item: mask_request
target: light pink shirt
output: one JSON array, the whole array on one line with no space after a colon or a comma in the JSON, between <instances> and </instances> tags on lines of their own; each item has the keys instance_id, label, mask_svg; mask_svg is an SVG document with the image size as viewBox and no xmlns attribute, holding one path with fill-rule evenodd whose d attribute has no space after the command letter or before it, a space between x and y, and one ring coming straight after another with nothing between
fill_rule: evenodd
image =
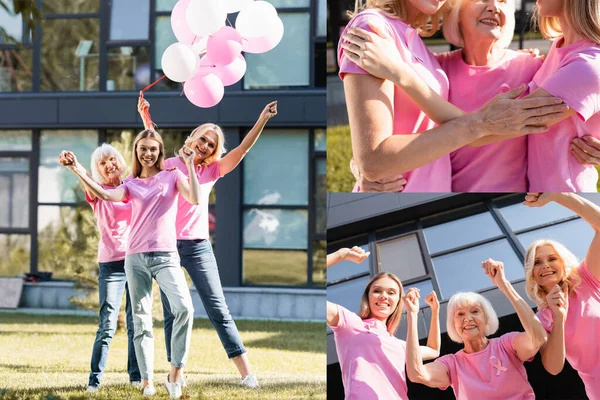
<instances>
[{"instance_id":1,"label":"light pink shirt","mask_svg":"<svg viewBox=\"0 0 600 400\"><path fill-rule=\"evenodd\" d=\"M525 53L507 50L503 58L494 64L486 66L469 66L463 59L462 49L451 52L440 54L438 59L450 82L449 101L463 111L470 113L480 108L496 95L518 87L524 83L529 83L542 64L542 60ZM479 147L465 146L451 153L452 177L452 192L523 192L527 190L527 138L523 136Z\"/></svg>"},{"instance_id":2,"label":"light pink shirt","mask_svg":"<svg viewBox=\"0 0 600 400\"><path fill-rule=\"evenodd\" d=\"M177 201L178 190L177 185L181 180L186 180L186 176L179 170L168 171L164 170L154 176L146 178L135 178L121 185L132 205L131 230L126 255L155 251L177 252L175 223L177 210Z\"/></svg>"},{"instance_id":3,"label":"light pink shirt","mask_svg":"<svg viewBox=\"0 0 600 400\"><path fill-rule=\"evenodd\" d=\"M574 369L578 372L585 385L587 396L592 400L600 400L600 342L599 338L600 334L600 281L591 274L585 262L577 268L582 281L575 291L569 292L569 306L564 331L565 338L566 358ZM536 313L540 320L547 331L551 332L553 325L554 315L550 308L545 308Z\"/></svg>"},{"instance_id":4,"label":"light pink shirt","mask_svg":"<svg viewBox=\"0 0 600 400\"><path fill-rule=\"evenodd\" d=\"M399 20L388 17L374 9L367 9L356 16L349 22L344 32L350 27L358 27L371 31L368 25L369 20L381 27L392 37L404 62L411 66L418 76L430 87L446 99L448 95L448 81L438 62L419 37L417 30ZM447 155L424 166L402 174L408 183L404 187L403 192L451 192L451 180L450 157ZM408 134L425 131L433 128L436 124L399 88L395 86L393 102L393 134ZM340 76L342 80L346 74L368 74L345 56L344 52L341 46L343 39L341 39L338 48L338 57L340 69ZM359 191L357 187L353 191Z\"/></svg>"},{"instance_id":5,"label":"light pink shirt","mask_svg":"<svg viewBox=\"0 0 600 400\"><path fill-rule=\"evenodd\" d=\"M479 352L467 354L462 350L456 353L443 356L435 360L445 366L457 400L477 399L496 400L512 400L535 399L534 391L528 381L524 363L519 358L513 346L513 341L518 332L510 332L498 338L490 339L487 347Z\"/></svg>"},{"instance_id":6,"label":"light pink shirt","mask_svg":"<svg viewBox=\"0 0 600 400\"><path fill-rule=\"evenodd\" d=\"M337 326L330 326L334 333L337 354L340 363L345 394L345 399L366 400L372 399L401 400L408 399L405 372L405 365L406 343L387 332L385 324L377 319L370 319L362 320L359 316L338 304L339 322Z\"/></svg>"},{"instance_id":7,"label":"light pink shirt","mask_svg":"<svg viewBox=\"0 0 600 400\"><path fill-rule=\"evenodd\" d=\"M567 46L559 47L564 41L562 37L555 40L547 57L530 85L530 93L541 87L554 96L561 98L565 103L575 110L577 114L552 126L548 132L535 135L528 135L528 167L529 191L536 192L552 191L585 192L596 192L598 176L595 167L582 165L571 155L571 143L574 138L590 135L600 139L600 55L600 46L585 40L578 41Z\"/></svg>"},{"instance_id":8,"label":"light pink shirt","mask_svg":"<svg viewBox=\"0 0 600 400\"><path fill-rule=\"evenodd\" d=\"M98 262L101 263L124 260L126 253L127 243L130 231L131 209L131 204L128 202L115 202L105 201L97 197L92 201L87 192L85 192L87 201L92 208L95 216L100 234L100 238L98 246ZM105 189L114 189L114 187L103 185L99 185Z\"/></svg>"},{"instance_id":9,"label":"light pink shirt","mask_svg":"<svg viewBox=\"0 0 600 400\"><path fill-rule=\"evenodd\" d=\"M201 197L199 200L199 205L193 205L188 202L180 195L178 197L178 206L176 220L176 224L177 240L209 239L209 195L216 181L220 178L219 171L220 162L218 160L205 167L195 166L196 173L200 184ZM188 177L187 166L178 156L165 160L165 168L177 167L180 170Z\"/></svg>"}]
</instances>

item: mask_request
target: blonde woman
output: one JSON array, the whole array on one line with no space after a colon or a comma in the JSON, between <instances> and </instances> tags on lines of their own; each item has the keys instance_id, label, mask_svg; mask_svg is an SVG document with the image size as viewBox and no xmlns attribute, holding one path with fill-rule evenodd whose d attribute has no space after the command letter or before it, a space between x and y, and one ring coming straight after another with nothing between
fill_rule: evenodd
<instances>
[{"instance_id":1,"label":"blonde woman","mask_svg":"<svg viewBox=\"0 0 600 400\"><path fill-rule=\"evenodd\" d=\"M562 205L579 215L594 229L595 234L584 260L580 264L574 255L560 243L550 240L538 240L529 247L525 260L525 272L528 295L537 302L539 309L537 315L549 334L547 344L541 349L542 361L545 368L550 374L557 375L563 369L565 358L578 373L584 383L587 396L593 400L600 399L600 343L597 339L600 326L600 207L581 197L574 194L558 193L528 193L525 204L531 207L541 207L552 201Z\"/></svg>"},{"instance_id":2,"label":"blonde woman","mask_svg":"<svg viewBox=\"0 0 600 400\"><path fill-rule=\"evenodd\" d=\"M241 385L251 388L259 387L257 378L252 372L250 364L236 325L228 310L220 280L218 268L209 239L208 209L210 192L218 179L233 171L258 139L268 121L277 114L277 101L266 105L254 126L238 146L225 155L224 134L219 126L211 123L206 123L194 129L186 140L177 157L173 157L165 160L165 168L177 167L188 176L188 171L184 162L186 148L195 151L193 170L200 184L200 196L198 205L194 205L179 197L177 204L176 231L177 249L182 265L187 271L199 294L209 319L215 328L228 357L233 361L241 376ZM167 358L171 358L171 340L173 321L173 315L170 310L168 298L161 292L163 303L165 335ZM141 98L137 107L146 129L152 129L152 122L147 120L149 103ZM182 374L182 385L186 384Z\"/></svg>"},{"instance_id":3,"label":"blonde woman","mask_svg":"<svg viewBox=\"0 0 600 400\"><path fill-rule=\"evenodd\" d=\"M358 315L335 303L327 301L327 323L334 332L337 353L340 364L345 394L345 399L399 399L408 400L405 372L405 356L406 342L395 337L402 313L402 305L400 301L403 294L403 286L398 277L391 273L381 272L373 277L366 286L362 296ZM440 346L439 313L439 303L434 291L425 299L432 309L431 326L426 346L420 346L420 353L424 359L433 359L439 356ZM360 264L370 254L357 246L351 249L341 249L332 255L327 255L327 267L346 259ZM410 288L408 293L417 292L416 288Z\"/></svg>"},{"instance_id":4,"label":"blonde woman","mask_svg":"<svg viewBox=\"0 0 600 400\"><path fill-rule=\"evenodd\" d=\"M448 79L434 55L428 50L419 35L429 36L440 28L439 20L448 8L444 1L410 0L368 0L346 27L338 48L340 76L343 80L352 138L353 156L360 173L367 181L384 183L395 182L406 191L429 192L450 192L452 183L450 157L451 152L467 144L478 142L491 135L511 135L520 130L522 134L543 132L547 130L543 125L558 110L555 99L543 99L520 101L511 100L523 92L524 87L500 95L477 111L439 126L422 111L422 105L413 101L401 87L402 75L386 73L400 63L442 99L448 99ZM379 32L389 38L385 56L394 57L393 61L370 57L377 35L372 32ZM353 190L361 191L358 185ZM398 178L401 173L404 179Z\"/></svg>"}]
</instances>

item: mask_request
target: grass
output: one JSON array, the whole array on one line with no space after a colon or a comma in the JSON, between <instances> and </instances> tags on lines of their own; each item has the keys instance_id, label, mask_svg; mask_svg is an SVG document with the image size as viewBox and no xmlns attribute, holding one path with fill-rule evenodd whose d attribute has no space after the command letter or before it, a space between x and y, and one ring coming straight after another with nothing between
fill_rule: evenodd
<instances>
[{"instance_id":1,"label":"grass","mask_svg":"<svg viewBox=\"0 0 600 400\"><path fill-rule=\"evenodd\" d=\"M88 317L44 316L0 313L0 399L103 399L143 399L141 391L129 386L126 370L127 344L125 331L118 331L112 342L101 389L92 396L85 392L89 370L90 353L97 327L97 319ZM185 373L188 383L184 393L189 399L325 399L326 382L325 327L323 323L310 323L259 321L236 321L250 360L262 386L258 390L248 390L239 386L239 376L233 364L228 360L214 329L208 320L195 320L190 353ZM168 397L163 381L169 369L164 350L164 337L161 323L156 323L154 331L155 339L155 382L158 392L157 399Z\"/></svg>"},{"instance_id":2,"label":"grass","mask_svg":"<svg viewBox=\"0 0 600 400\"><path fill-rule=\"evenodd\" d=\"M352 147L349 125L331 126L327 128L327 192L351 192L355 183L355 179L350 171L349 164L352 157Z\"/></svg>"}]
</instances>

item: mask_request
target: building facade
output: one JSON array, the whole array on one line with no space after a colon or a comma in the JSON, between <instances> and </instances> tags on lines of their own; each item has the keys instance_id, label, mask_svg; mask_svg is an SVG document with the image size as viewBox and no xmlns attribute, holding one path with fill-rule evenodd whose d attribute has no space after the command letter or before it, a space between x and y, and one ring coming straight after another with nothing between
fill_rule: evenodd
<instances>
[{"instance_id":1,"label":"building facade","mask_svg":"<svg viewBox=\"0 0 600 400\"><path fill-rule=\"evenodd\" d=\"M29 273L52 272L54 278L69 278L82 258L90 259L84 238L91 235L79 210L88 208L73 176L56 162L62 149L71 149L88 169L91 152L101 143L110 142L129 155L131 140L143 127L136 108L139 91L162 76L160 62L163 51L176 40L171 30L170 13L176 0L73 0L36 0L44 18L31 33L20 18L0 8L0 26L19 43L0 40L0 203L7 206L0 211L0 251L9 256L0 265L0 275L14 276ZM223 285L235 296L240 291L251 297L240 300L261 307L263 293L281 294L294 306L274 317L297 319L322 319L324 307L316 305L318 297L323 303L325 283L325 47L326 43L325 0L271 0L285 26L284 38L274 50L263 54L245 54L248 68L242 81L226 88L223 100L210 110L197 108L181 95L182 85L163 79L145 94L154 121L164 138L166 154L174 154L192 129L205 122L214 122L224 128L228 150L238 145L269 101L278 100L279 114L269 122L258 142L237 169L217 182L211 198L211 234ZM296 308L296 298L305 299L308 294L312 310ZM241 314L249 317L258 316L258 311ZM229 15L229 22L235 24L235 15Z\"/></svg>"},{"instance_id":2,"label":"building facade","mask_svg":"<svg viewBox=\"0 0 600 400\"><path fill-rule=\"evenodd\" d=\"M522 205L524 194L388 194L378 194L358 196L352 194L328 193L327 215L328 254L342 247L359 246L371 252L370 257L360 265L345 261L329 268L327 278L327 299L357 313L360 299L365 286L372 276L383 271L392 272L400 278L405 288L419 287L422 299L434 289L440 301L440 324L442 332L442 355L458 351L461 347L449 339L446 333L446 306L451 295L459 291L476 291L489 299L500 319L500 327L497 335L523 329L510 303L482 271L481 262L489 258L504 262L506 276L520 294L532 307L536 305L526 297L523 263L526 250L533 241L539 239L553 239L562 243L580 259L584 259L594 234L593 229L576 214L554 202L539 208L532 208ZM533 362L526 364L529 379L539 399L582 399L586 396L577 373L567 363L564 371L555 378L545 371L538 354ZM328 328L327 338L328 378L328 399L343 398L343 388L332 330ZM409 382L409 395L411 399L453 399L452 389L442 391ZM425 344L430 324L431 312L425 302L421 301L419 332L421 343ZM404 340L406 336L406 316L402 317L396 336ZM600 204L600 195L585 195L591 201Z\"/></svg>"}]
</instances>

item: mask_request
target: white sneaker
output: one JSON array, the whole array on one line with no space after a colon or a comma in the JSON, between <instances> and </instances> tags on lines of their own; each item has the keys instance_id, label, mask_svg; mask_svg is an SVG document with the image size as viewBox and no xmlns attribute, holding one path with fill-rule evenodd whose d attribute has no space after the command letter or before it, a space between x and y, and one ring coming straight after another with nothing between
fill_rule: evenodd
<instances>
[{"instance_id":1,"label":"white sneaker","mask_svg":"<svg viewBox=\"0 0 600 400\"><path fill-rule=\"evenodd\" d=\"M254 389L255 388L259 388L259 384L255 375L253 374L248 374L246 377L241 380L241 385L250 388Z\"/></svg>"},{"instance_id":2,"label":"white sneaker","mask_svg":"<svg viewBox=\"0 0 600 400\"><path fill-rule=\"evenodd\" d=\"M143 395L148 396L152 396L156 394L156 390L152 382L150 384L144 387L143 390Z\"/></svg>"},{"instance_id":3,"label":"white sneaker","mask_svg":"<svg viewBox=\"0 0 600 400\"><path fill-rule=\"evenodd\" d=\"M182 374L180 379L179 381L182 387L183 389L183 387L187 387L187 383L185 378L183 374Z\"/></svg>"},{"instance_id":4,"label":"white sneaker","mask_svg":"<svg viewBox=\"0 0 600 400\"><path fill-rule=\"evenodd\" d=\"M141 388L142 386L142 382L140 381L131 381L130 384L133 387L137 388Z\"/></svg>"},{"instance_id":5,"label":"white sneaker","mask_svg":"<svg viewBox=\"0 0 600 400\"><path fill-rule=\"evenodd\" d=\"M182 385L181 380L176 382L169 382L169 377L168 374L165 380L165 385L170 396L170 398L178 399L181 397L182 393Z\"/></svg>"},{"instance_id":6,"label":"white sneaker","mask_svg":"<svg viewBox=\"0 0 600 400\"><path fill-rule=\"evenodd\" d=\"M97 386L88 386L87 388L87 392L90 393L96 393L99 389L99 387Z\"/></svg>"}]
</instances>

